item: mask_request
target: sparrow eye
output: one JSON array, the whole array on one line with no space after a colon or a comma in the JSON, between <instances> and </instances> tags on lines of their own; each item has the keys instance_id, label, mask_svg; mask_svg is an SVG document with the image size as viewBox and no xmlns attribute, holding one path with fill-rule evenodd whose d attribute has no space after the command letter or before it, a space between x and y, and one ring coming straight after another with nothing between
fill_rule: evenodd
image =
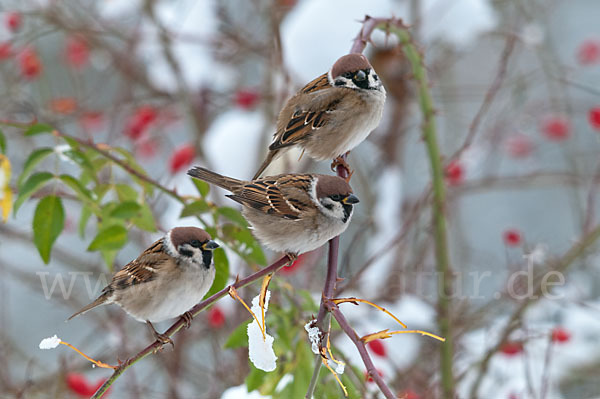
<instances>
[{"instance_id":1,"label":"sparrow eye","mask_svg":"<svg viewBox=\"0 0 600 399\"><path fill-rule=\"evenodd\" d=\"M191 246L196 248L200 248L201 244L199 240L193 239L190 243Z\"/></svg>"},{"instance_id":2,"label":"sparrow eye","mask_svg":"<svg viewBox=\"0 0 600 399\"><path fill-rule=\"evenodd\" d=\"M359 70L355 75L355 80L358 81L363 81L367 78L366 74L363 70Z\"/></svg>"},{"instance_id":3,"label":"sparrow eye","mask_svg":"<svg viewBox=\"0 0 600 399\"><path fill-rule=\"evenodd\" d=\"M337 201L338 202L342 200L343 198L342 196L338 194L333 194L335 195L331 195L330 197L333 201Z\"/></svg>"},{"instance_id":4,"label":"sparrow eye","mask_svg":"<svg viewBox=\"0 0 600 399\"><path fill-rule=\"evenodd\" d=\"M351 72L347 72L342 75L342 76L348 79L352 79L354 76L355 75Z\"/></svg>"}]
</instances>

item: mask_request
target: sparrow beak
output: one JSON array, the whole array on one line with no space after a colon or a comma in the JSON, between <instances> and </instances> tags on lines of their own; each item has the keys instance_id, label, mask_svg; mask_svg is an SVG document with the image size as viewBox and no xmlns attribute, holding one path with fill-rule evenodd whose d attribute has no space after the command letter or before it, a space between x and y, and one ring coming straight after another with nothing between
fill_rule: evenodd
<instances>
[{"instance_id":1,"label":"sparrow beak","mask_svg":"<svg viewBox=\"0 0 600 399\"><path fill-rule=\"evenodd\" d=\"M209 250L211 251L217 248L219 248L219 245L215 242L211 240L209 240L200 247L204 250Z\"/></svg>"},{"instance_id":2,"label":"sparrow beak","mask_svg":"<svg viewBox=\"0 0 600 399\"><path fill-rule=\"evenodd\" d=\"M360 202L358 198L353 194L351 194L342 200L343 205L344 204L355 204Z\"/></svg>"}]
</instances>

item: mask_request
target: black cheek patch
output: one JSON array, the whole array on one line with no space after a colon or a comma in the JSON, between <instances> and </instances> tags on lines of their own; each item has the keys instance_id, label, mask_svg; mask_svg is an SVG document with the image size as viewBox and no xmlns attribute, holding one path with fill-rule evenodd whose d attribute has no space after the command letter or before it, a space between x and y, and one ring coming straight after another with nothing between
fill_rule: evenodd
<instances>
[{"instance_id":1,"label":"black cheek patch","mask_svg":"<svg viewBox=\"0 0 600 399\"><path fill-rule=\"evenodd\" d=\"M209 269L212 262L212 251L208 251L204 250L202 252L203 264L206 269Z\"/></svg>"},{"instance_id":2,"label":"black cheek patch","mask_svg":"<svg viewBox=\"0 0 600 399\"><path fill-rule=\"evenodd\" d=\"M335 82L335 86L341 86L345 85L345 82L341 80L336 80Z\"/></svg>"}]
</instances>

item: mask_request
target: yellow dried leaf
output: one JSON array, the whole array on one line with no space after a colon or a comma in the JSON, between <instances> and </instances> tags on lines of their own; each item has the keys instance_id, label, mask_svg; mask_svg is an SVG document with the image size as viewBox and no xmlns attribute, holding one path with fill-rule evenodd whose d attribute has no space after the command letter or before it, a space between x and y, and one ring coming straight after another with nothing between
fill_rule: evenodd
<instances>
[{"instance_id":1,"label":"yellow dried leaf","mask_svg":"<svg viewBox=\"0 0 600 399\"><path fill-rule=\"evenodd\" d=\"M0 208L2 219L5 223L10 213L12 208L12 192L9 185L11 174L11 165L9 160L5 155L0 154Z\"/></svg>"}]
</instances>

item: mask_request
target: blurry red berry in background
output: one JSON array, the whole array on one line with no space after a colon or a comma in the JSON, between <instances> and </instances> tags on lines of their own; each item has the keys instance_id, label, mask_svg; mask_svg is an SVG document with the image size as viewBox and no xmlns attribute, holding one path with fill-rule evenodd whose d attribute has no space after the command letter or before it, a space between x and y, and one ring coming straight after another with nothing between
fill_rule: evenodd
<instances>
[{"instance_id":1,"label":"blurry red berry in background","mask_svg":"<svg viewBox=\"0 0 600 399\"><path fill-rule=\"evenodd\" d=\"M464 179L464 169L459 161L456 160L451 162L446 166L445 173L446 178L447 182L451 185L458 185L462 183Z\"/></svg>"},{"instance_id":2,"label":"blurry red berry in background","mask_svg":"<svg viewBox=\"0 0 600 399\"><path fill-rule=\"evenodd\" d=\"M500 352L507 356L514 356L522 352L523 350L523 344L520 342L508 341L503 344L500 349Z\"/></svg>"},{"instance_id":3,"label":"blurry red berry in background","mask_svg":"<svg viewBox=\"0 0 600 399\"><path fill-rule=\"evenodd\" d=\"M48 106L50 110L58 114L68 115L74 112L77 108L77 101L72 97L59 97L49 101Z\"/></svg>"},{"instance_id":4,"label":"blurry red berry in background","mask_svg":"<svg viewBox=\"0 0 600 399\"><path fill-rule=\"evenodd\" d=\"M152 158L157 155L158 149L158 145L156 141L152 139L145 139L137 143L136 149L136 153L140 155L143 158Z\"/></svg>"},{"instance_id":5,"label":"blurry red berry in background","mask_svg":"<svg viewBox=\"0 0 600 399\"><path fill-rule=\"evenodd\" d=\"M561 327L557 327L552 330L551 334L551 338L552 342L559 343L564 343L568 342L571 338L571 333L567 330Z\"/></svg>"},{"instance_id":6,"label":"blurry red berry in background","mask_svg":"<svg viewBox=\"0 0 600 399\"><path fill-rule=\"evenodd\" d=\"M253 89L241 89L235 93L234 101L237 106L243 109L249 110L255 107L258 103L260 99L260 93Z\"/></svg>"},{"instance_id":7,"label":"blurry red berry in background","mask_svg":"<svg viewBox=\"0 0 600 399\"><path fill-rule=\"evenodd\" d=\"M600 131L600 106L597 106L590 109L588 115L588 120L592 128L596 130Z\"/></svg>"},{"instance_id":8,"label":"blurry red berry in background","mask_svg":"<svg viewBox=\"0 0 600 399\"><path fill-rule=\"evenodd\" d=\"M508 399L519 399L519 397L517 393L515 393L513 392L509 394Z\"/></svg>"},{"instance_id":9,"label":"blurry red berry in background","mask_svg":"<svg viewBox=\"0 0 600 399\"><path fill-rule=\"evenodd\" d=\"M15 32L21 27L22 21L22 17L20 13L16 12L12 11L14 12L9 12L5 14L5 22L7 27L11 32Z\"/></svg>"},{"instance_id":10,"label":"blurry red berry in background","mask_svg":"<svg viewBox=\"0 0 600 399\"><path fill-rule=\"evenodd\" d=\"M382 357L386 357L387 353L384 343L379 339L371 341L367 343L367 345L370 350L376 355Z\"/></svg>"},{"instance_id":11,"label":"blurry red berry in background","mask_svg":"<svg viewBox=\"0 0 600 399\"><path fill-rule=\"evenodd\" d=\"M150 126L157 120L158 115L157 111L154 107L145 105L147 106L142 106L137 109L131 117L127 120L125 128L125 134L132 139L135 140L139 139L147 129Z\"/></svg>"},{"instance_id":12,"label":"blurry red berry in background","mask_svg":"<svg viewBox=\"0 0 600 399\"><path fill-rule=\"evenodd\" d=\"M528 136L521 134L514 134L507 139L505 143L506 149L509 155L513 158L526 158L532 153L533 149L533 144L531 140Z\"/></svg>"},{"instance_id":13,"label":"blurry red berry in background","mask_svg":"<svg viewBox=\"0 0 600 399\"><path fill-rule=\"evenodd\" d=\"M82 397L88 398L94 394L100 387L105 381L105 379L101 379L96 384L89 382L83 374L75 373L67 373L66 378L66 384L68 389L72 392Z\"/></svg>"},{"instance_id":14,"label":"blurry red berry in background","mask_svg":"<svg viewBox=\"0 0 600 399\"><path fill-rule=\"evenodd\" d=\"M208 319L209 325L213 328L218 328L222 327L225 323L225 316L222 310L217 306L213 306L208 313Z\"/></svg>"},{"instance_id":15,"label":"blurry red berry in background","mask_svg":"<svg viewBox=\"0 0 600 399\"><path fill-rule=\"evenodd\" d=\"M364 374L367 382L373 382L373 380L371 376L369 374L367 370L365 370ZM379 375L379 376L383 377L383 372L380 370L378 369L376 370Z\"/></svg>"},{"instance_id":16,"label":"blurry red berry in background","mask_svg":"<svg viewBox=\"0 0 600 399\"><path fill-rule=\"evenodd\" d=\"M13 55L12 47L10 43L11 42L1 42L0 45L0 60L5 60L9 58Z\"/></svg>"},{"instance_id":17,"label":"blurry red berry in background","mask_svg":"<svg viewBox=\"0 0 600 399\"><path fill-rule=\"evenodd\" d=\"M399 393L398 398L401 399L420 399L420 397L415 391L408 389Z\"/></svg>"},{"instance_id":18,"label":"blurry red berry in background","mask_svg":"<svg viewBox=\"0 0 600 399\"><path fill-rule=\"evenodd\" d=\"M72 36L67 38L66 42L65 51L65 59L68 65L74 68L79 69L87 65L89 58L89 49L88 44L80 37L76 36Z\"/></svg>"},{"instance_id":19,"label":"blurry red berry in background","mask_svg":"<svg viewBox=\"0 0 600 399\"><path fill-rule=\"evenodd\" d=\"M570 125L569 121L565 118L560 116L550 116L545 118L542 122L541 127L542 132L547 139L554 141L562 141L567 139L570 135Z\"/></svg>"},{"instance_id":20,"label":"blurry red berry in background","mask_svg":"<svg viewBox=\"0 0 600 399\"><path fill-rule=\"evenodd\" d=\"M170 164L170 170L173 175L182 169L190 165L193 160L195 156L195 149L193 145L189 144L180 147L175 150L170 159L169 166Z\"/></svg>"},{"instance_id":21,"label":"blurry red berry in background","mask_svg":"<svg viewBox=\"0 0 600 399\"><path fill-rule=\"evenodd\" d=\"M522 236L519 230L515 229L509 229L503 232L503 240L506 246L515 247L520 245L522 240Z\"/></svg>"},{"instance_id":22,"label":"blurry red berry in background","mask_svg":"<svg viewBox=\"0 0 600 399\"><path fill-rule=\"evenodd\" d=\"M19 68L22 75L26 78L32 80L36 78L41 74L43 70L43 66L40 59L38 55L34 49L29 47L25 49L19 54L18 58Z\"/></svg>"},{"instance_id":23,"label":"blurry red berry in background","mask_svg":"<svg viewBox=\"0 0 600 399\"><path fill-rule=\"evenodd\" d=\"M600 40L596 39L589 39L582 42L579 46L577 50L577 58L578 62L582 65L589 65L594 64L600 62Z\"/></svg>"},{"instance_id":24,"label":"blurry red berry in background","mask_svg":"<svg viewBox=\"0 0 600 399\"><path fill-rule=\"evenodd\" d=\"M79 120L80 123L85 130L95 130L99 129L102 125L103 121L103 116L102 112L98 111L87 111L82 114Z\"/></svg>"}]
</instances>

